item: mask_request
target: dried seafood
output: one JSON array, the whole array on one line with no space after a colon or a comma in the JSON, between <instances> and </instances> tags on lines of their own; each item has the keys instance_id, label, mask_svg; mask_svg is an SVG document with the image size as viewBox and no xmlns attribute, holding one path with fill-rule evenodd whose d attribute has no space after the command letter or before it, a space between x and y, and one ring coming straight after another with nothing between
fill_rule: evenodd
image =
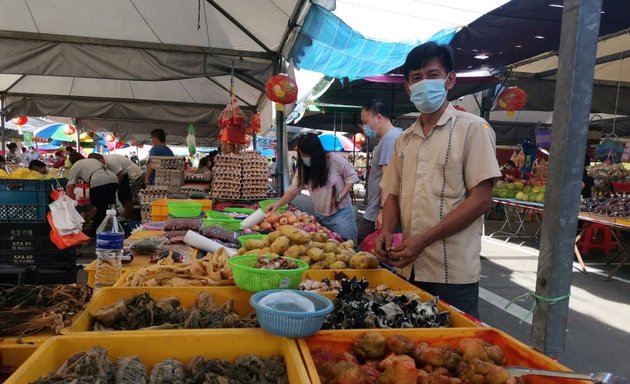
<instances>
[{"instance_id":1,"label":"dried seafood","mask_svg":"<svg viewBox=\"0 0 630 384\"><path fill-rule=\"evenodd\" d=\"M298 269L298 265L293 261L284 257L276 257L268 258L264 256L258 256L257 261L255 268L261 269L274 270L285 270Z\"/></svg>"},{"instance_id":2,"label":"dried seafood","mask_svg":"<svg viewBox=\"0 0 630 384\"><path fill-rule=\"evenodd\" d=\"M154 366L148 379L144 364L135 356L119 358L114 365L109 359L106 350L99 347L95 347L85 352L79 352L69 357L63 365L57 371L37 380L34 384L58 384L62 383L83 384L93 383L98 384L106 384L110 383L121 384L135 383L144 384L168 384L179 383L202 384L206 383L247 384L253 383L262 384L288 384L287 370L282 357L276 356L267 359L251 355L239 355L233 363L225 360L196 357L190 360L186 367L180 362L173 358L162 361Z\"/></svg>"},{"instance_id":3,"label":"dried seafood","mask_svg":"<svg viewBox=\"0 0 630 384\"><path fill-rule=\"evenodd\" d=\"M59 334L62 328L69 325L70 319L74 314L81 310L90 299L93 291L85 282L75 284L47 285L35 286L25 285L0 287L0 336L18 336L34 334L44 329L49 328Z\"/></svg>"},{"instance_id":4,"label":"dried seafood","mask_svg":"<svg viewBox=\"0 0 630 384\"><path fill-rule=\"evenodd\" d=\"M440 312L437 306L437 297L426 302L422 302L417 294L411 293L399 295L388 291L375 291L367 289L368 285L367 281L359 281L353 279L341 281L342 288L336 299L334 311L326 318L323 329L387 328L424 328L443 327L449 325L449 312Z\"/></svg>"},{"instance_id":5,"label":"dried seafood","mask_svg":"<svg viewBox=\"0 0 630 384\"><path fill-rule=\"evenodd\" d=\"M98 331L149 329L169 329L174 328L181 329L224 328L251 328L259 327L254 312L246 316L239 315L234 309L234 300L229 300L219 307L215 304L213 296L207 292L200 292L194 307L189 310L183 309L179 300L175 297L164 298L157 301L150 297L148 293L141 294L100 309L92 315L93 325L93 330Z\"/></svg>"},{"instance_id":6,"label":"dried seafood","mask_svg":"<svg viewBox=\"0 0 630 384\"><path fill-rule=\"evenodd\" d=\"M334 293L336 294L340 292L342 287L342 281L351 280L344 272L335 272L333 280L325 278L319 281L308 278L301 282L299 286L299 290L311 291L321 293ZM374 289L378 292L386 291L390 288L385 284L380 284ZM359 282L369 282L364 277ZM356 280L356 277L352 279Z\"/></svg>"},{"instance_id":7,"label":"dried seafood","mask_svg":"<svg viewBox=\"0 0 630 384\"><path fill-rule=\"evenodd\" d=\"M194 260L189 264L182 264L175 265L171 259L167 258L160 261L155 265L150 266L128 274L122 286L175 286L179 287L194 286L211 286L234 285L232 272L227 263L228 253L222 248L213 254L209 253L202 259Z\"/></svg>"}]
</instances>

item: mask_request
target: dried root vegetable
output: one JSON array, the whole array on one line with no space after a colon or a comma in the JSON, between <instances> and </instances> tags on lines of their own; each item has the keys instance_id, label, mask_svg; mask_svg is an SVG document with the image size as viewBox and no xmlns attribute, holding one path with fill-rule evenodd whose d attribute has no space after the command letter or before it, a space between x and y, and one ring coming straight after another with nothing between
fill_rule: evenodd
<instances>
[{"instance_id":1,"label":"dried root vegetable","mask_svg":"<svg viewBox=\"0 0 630 384\"><path fill-rule=\"evenodd\" d=\"M100 309L92 315L93 325L92 329L96 331L155 329L192 329L215 328L248 328L259 327L254 312L245 316L239 315L234 309L234 300L229 300L219 307L215 304L213 296L207 292L201 292L198 296L196 303L190 310L183 309L179 300L175 297L164 298L156 301L147 293L141 294Z\"/></svg>"},{"instance_id":2,"label":"dried root vegetable","mask_svg":"<svg viewBox=\"0 0 630 384\"><path fill-rule=\"evenodd\" d=\"M86 283L76 283L78 284L32 286L28 285L16 286L10 286L0 289L0 336L20 336L34 334L48 328L59 334L62 328L70 324L70 318L84 307L90 299L93 291Z\"/></svg>"},{"instance_id":3,"label":"dried root vegetable","mask_svg":"<svg viewBox=\"0 0 630 384\"><path fill-rule=\"evenodd\" d=\"M172 260L166 259L159 262L155 265L144 268L132 273L128 274L124 282L123 286L174 286L180 287L193 286L215 286L234 285L232 272L227 263L228 253L222 248L213 254L209 254L201 259L195 260L188 264L172 264Z\"/></svg>"}]
</instances>

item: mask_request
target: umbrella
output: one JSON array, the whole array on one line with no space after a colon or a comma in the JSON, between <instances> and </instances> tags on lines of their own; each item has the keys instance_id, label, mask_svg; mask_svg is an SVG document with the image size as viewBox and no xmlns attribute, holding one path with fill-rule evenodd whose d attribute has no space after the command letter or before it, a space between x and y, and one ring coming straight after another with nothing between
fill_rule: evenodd
<instances>
[{"instance_id":1,"label":"umbrella","mask_svg":"<svg viewBox=\"0 0 630 384\"><path fill-rule=\"evenodd\" d=\"M52 138L53 135L58 131L62 130L66 124L60 123L54 123L35 130L34 129L33 135L41 138L48 139ZM72 139L68 140L63 140L66 141L72 141Z\"/></svg>"},{"instance_id":2,"label":"umbrella","mask_svg":"<svg viewBox=\"0 0 630 384\"><path fill-rule=\"evenodd\" d=\"M338 151L352 151L354 146L353 141L342 135L336 135L330 134L321 134L319 138L325 151L333 152Z\"/></svg>"},{"instance_id":3,"label":"umbrella","mask_svg":"<svg viewBox=\"0 0 630 384\"><path fill-rule=\"evenodd\" d=\"M262 156L269 157L276 157L275 152L273 148L267 148L257 147L257 149L261 154Z\"/></svg>"},{"instance_id":4,"label":"umbrella","mask_svg":"<svg viewBox=\"0 0 630 384\"><path fill-rule=\"evenodd\" d=\"M62 148L63 144L56 145L54 144L56 143L52 142L48 144L39 145L37 148L38 151L54 151L58 150Z\"/></svg>"}]
</instances>

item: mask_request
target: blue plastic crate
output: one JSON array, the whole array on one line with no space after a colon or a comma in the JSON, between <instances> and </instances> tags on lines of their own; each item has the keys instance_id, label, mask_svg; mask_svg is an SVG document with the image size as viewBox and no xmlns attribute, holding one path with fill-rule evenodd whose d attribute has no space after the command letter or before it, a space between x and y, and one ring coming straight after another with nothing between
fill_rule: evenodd
<instances>
[{"instance_id":1,"label":"blue plastic crate","mask_svg":"<svg viewBox=\"0 0 630 384\"><path fill-rule=\"evenodd\" d=\"M65 186L66 182L65 179L57 181L53 179L45 180L0 179L0 223L15 222L37 223L46 221L46 215L50 201L50 193L53 188L59 185Z\"/></svg>"}]
</instances>

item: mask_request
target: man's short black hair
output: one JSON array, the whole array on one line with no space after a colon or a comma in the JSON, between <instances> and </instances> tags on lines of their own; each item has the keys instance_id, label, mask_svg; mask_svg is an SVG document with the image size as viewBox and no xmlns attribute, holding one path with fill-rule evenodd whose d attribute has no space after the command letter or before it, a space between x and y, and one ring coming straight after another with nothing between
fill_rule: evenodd
<instances>
[{"instance_id":1,"label":"man's short black hair","mask_svg":"<svg viewBox=\"0 0 630 384\"><path fill-rule=\"evenodd\" d=\"M151 137L153 137L157 138L160 142L165 143L166 141L166 135L164 130L162 129L155 129L151 131Z\"/></svg>"},{"instance_id":2,"label":"man's short black hair","mask_svg":"<svg viewBox=\"0 0 630 384\"><path fill-rule=\"evenodd\" d=\"M392 118L392 113L389 105L384 99L380 98L376 98L368 102L364 105L362 109L372 112L375 115L380 113L383 116L391 120Z\"/></svg>"},{"instance_id":3,"label":"man's short black hair","mask_svg":"<svg viewBox=\"0 0 630 384\"><path fill-rule=\"evenodd\" d=\"M46 164L43 162L39 160L31 160L29 164L29 170L33 170L36 168L46 168Z\"/></svg>"},{"instance_id":4,"label":"man's short black hair","mask_svg":"<svg viewBox=\"0 0 630 384\"><path fill-rule=\"evenodd\" d=\"M403 66L404 75L406 80L409 80L409 74L411 71L421 69L430 59L437 58L445 68L447 73L449 73L454 70L454 62L452 48L448 45L444 44L440 44L430 41L416 47L409 53Z\"/></svg>"},{"instance_id":5,"label":"man's short black hair","mask_svg":"<svg viewBox=\"0 0 630 384\"><path fill-rule=\"evenodd\" d=\"M11 150L16 149L17 149L17 144L13 142L7 144L7 148Z\"/></svg>"}]
</instances>

